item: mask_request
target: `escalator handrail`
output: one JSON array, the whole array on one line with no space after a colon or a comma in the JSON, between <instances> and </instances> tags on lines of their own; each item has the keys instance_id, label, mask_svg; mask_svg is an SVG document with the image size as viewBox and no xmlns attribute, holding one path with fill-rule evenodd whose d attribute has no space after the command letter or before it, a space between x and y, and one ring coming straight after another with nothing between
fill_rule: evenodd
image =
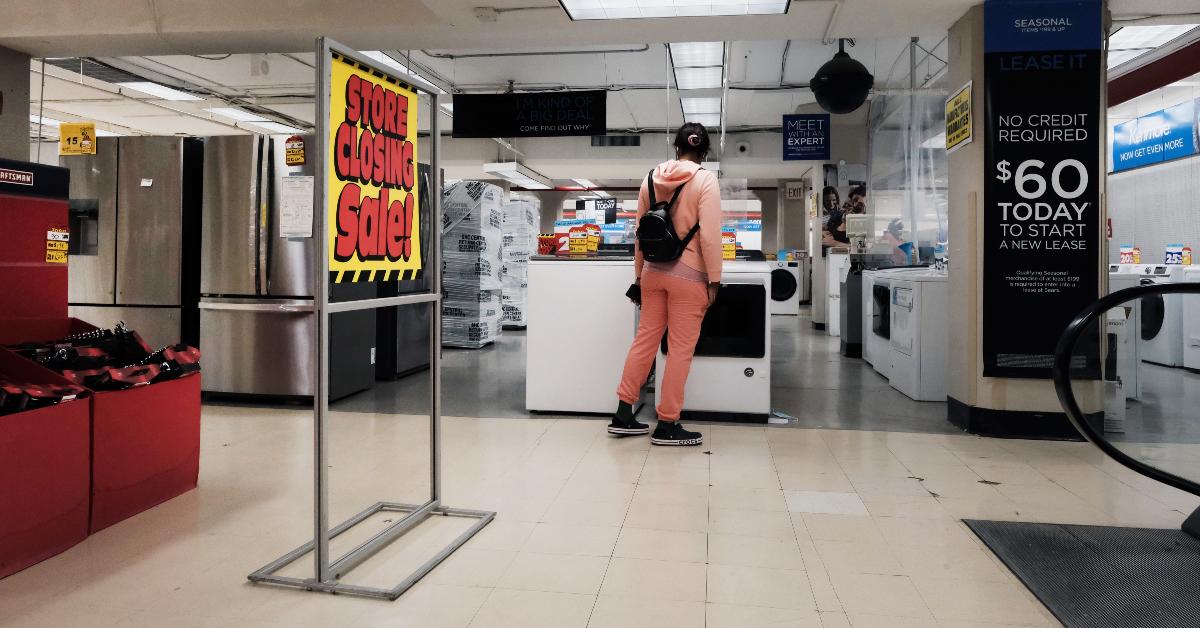
<instances>
[{"instance_id":1,"label":"escalator handrail","mask_svg":"<svg viewBox=\"0 0 1200 628\"><path fill-rule=\"evenodd\" d=\"M1200 282L1145 285L1124 289L1107 295L1086 308L1072 320L1060 337L1056 350L1052 372L1057 395L1070 421L1082 435L1112 458L1129 469L1183 491L1200 496L1200 484L1146 464L1128 455L1111 443L1085 419L1072 389L1070 375L1072 356L1075 344L1088 326L1113 307L1151 295L1172 294L1200 294Z\"/></svg>"}]
</instances>

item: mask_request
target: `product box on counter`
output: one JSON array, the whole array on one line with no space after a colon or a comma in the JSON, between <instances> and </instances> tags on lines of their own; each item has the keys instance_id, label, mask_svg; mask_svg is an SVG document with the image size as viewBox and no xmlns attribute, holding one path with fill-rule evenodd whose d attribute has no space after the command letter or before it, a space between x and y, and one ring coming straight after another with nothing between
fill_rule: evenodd
<instances>
[{"instance_id":1,"label":"product box on counter","mask_svg":"<svg viewBox=\"0 0 1200 628\"><path fill-rule=\"evenodd\" d=\"M90 407L88 398L77 398L44 407L0 415L0 579L60 553L84 540L88 534L90 494ZM64 378L6 350L0 349L0 380L39 385L70 385Z\"/></svg>"}]
</instances>

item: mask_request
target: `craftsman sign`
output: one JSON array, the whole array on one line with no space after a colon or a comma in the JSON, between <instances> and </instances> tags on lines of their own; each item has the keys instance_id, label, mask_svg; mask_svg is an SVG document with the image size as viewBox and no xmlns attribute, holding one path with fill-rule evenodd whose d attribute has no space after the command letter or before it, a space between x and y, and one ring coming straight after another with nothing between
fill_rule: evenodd
<instances>
[{"instance_id":1,"label":"craftsman sign","mask_svg":"<svg viewBox=\"0 0 1200 628\"><path fill-rule=\"evenodd\" d=\"M1103 184L1101 87L1104 74L1101 51L1101 0L986 0L985 5L985 183L983 212L984 268L982 325L983 375L991 377L1050 378L1057 340L1072 319L1100 296L1099 258L1103 232L1099 193ZM1075 365L1085 377L1098 373L1098 335L1085 335Z\"/></svg>"},{"instance_id":2,"label":"craftsman sign","mask_svg":"<svg viewBox=\"0 0 1200 628\"><path fill-rule=\"evenodd\" d=\"M808 160L825 161L830 159L831 147L830 114L795 114L783 116L782 128L783 132L783 160Z\"/></svg>"},{"instance_id":3,"label":"craftsman sign","mask_svg":"<svg viewBox=\"0 0 1200 628\"><path fill-rule=\"evenodd\" d=\"M973 120L971 115L972 105L972 83L969 82L945 101L945 139L947 152L952 152L961 146L970 143L972 139Z\"/></svg>"},{"instance_id":4,"label":"craftsman sign","mask_svg":"<svg viewBox=\"0 0 1200 628\"><path fill-rule=\"evenodd\" d=\"M453 94L453 137L459 138L583 136L602 135L606 132L606 106L607 92L603 90L524 93L487 94Z\"/></svg>"},{"instance_id":5,"label":"craftsman sign","mask_svg":"<svg viewBox=\"0 0 1200 628\"><path fill-rule=\"evenodd\" d=\"M326 207L330 271L335 282L351 282L419 278L422 267L418 198L417 158L418 100L414 89L390 76L386 70L355 62L334 52L330 60L330 95L325 162L327 188Z\"/></svg>"}]
</instances>

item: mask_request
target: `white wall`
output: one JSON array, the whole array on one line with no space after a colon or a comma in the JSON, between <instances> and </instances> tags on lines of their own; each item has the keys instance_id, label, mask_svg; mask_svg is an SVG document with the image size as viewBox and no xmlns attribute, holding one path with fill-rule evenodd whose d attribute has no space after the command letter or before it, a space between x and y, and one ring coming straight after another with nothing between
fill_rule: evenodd
<instances>
[{"instance_id":1,"label":"white wall","mask_svg":"<svg viewBox=\"0 0 1200 628\"><path fill-rule=\"evenodd\" d=\"M1114 174L1108 177L1108 209L1113 229L1113 236L1108 245L1108 263L1117 263L1119 259L1119 247L1125 243L1141 248L1143 263L1163 263L1167 244L1181 244L1192 247L1195 253L1200 255L1200 155Z\"/></svg>"}]
</instances>

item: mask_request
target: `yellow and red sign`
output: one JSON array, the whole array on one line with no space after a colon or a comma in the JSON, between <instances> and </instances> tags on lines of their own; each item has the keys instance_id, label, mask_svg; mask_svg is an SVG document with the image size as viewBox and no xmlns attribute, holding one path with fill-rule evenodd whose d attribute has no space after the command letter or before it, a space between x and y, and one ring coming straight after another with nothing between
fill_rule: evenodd
<instances>
[{"instance_id":1,"label":"yellow and red sign","mask_svg":"<svg viewBox=\"0 0 1200 628\"><path fill-rule=\"evenodd\" d=\"M723 231L721 235L722 243L722 260L732 260L736 259L736 232L728 231Z\"/></svg>"},{"instance_id":2,"label":"yellow and red sign","mask_svg":"<svg viewBox=\"0 0 1200 628\"><path fill-rule=\"evenodd\" d=\"M330 271L336 283L419 278L422 272L417 167L418 96L411 87L334 52L330 60L330 93L326 164L327 188L326 197Z\"/></svg>"},{"instance_id":3,"label":"yellow and red sign","mask_svg":"<svg viewBox=\"0 0 1200 628\"><path fill-rule=\"evenodd\" d=\"M94 122L76 123L70 123L64 122L59 125L60 141L60 155L64 156L77 155L95 155L97 151L95 126Z\"/></svg>"}]
</instances>

